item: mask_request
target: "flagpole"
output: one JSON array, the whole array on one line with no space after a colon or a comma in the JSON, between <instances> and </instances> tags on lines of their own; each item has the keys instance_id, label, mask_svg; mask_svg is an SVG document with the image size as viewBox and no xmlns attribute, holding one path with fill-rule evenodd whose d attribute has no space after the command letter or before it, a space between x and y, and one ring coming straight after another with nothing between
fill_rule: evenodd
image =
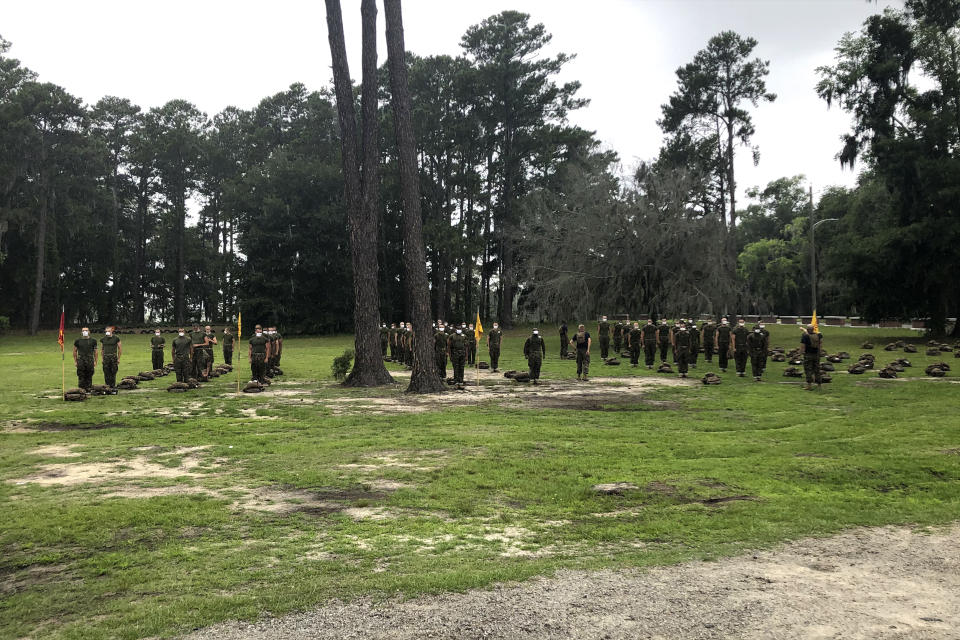
<instances>
[{"instance_id":1,"label":"flagpole","mask_svg":"<svg viewBox=\"0 0 960 640\"><path fill-rule=\"evenodd\" d=\"M242 312L238 312L238 316L237 325L238 330L236 342L238 346L242 332ZM236 369L237 393L240 394L240 386L239 365ZM233 349L236 351L238 349Z\"/></svg>"},{"instance_id":2,"label":"flagpole","mask_svg":"<svg viewBox=\"0 0 960 640\"><path fill-rule=\"evenodd\" d=\"M62 373L61 388L62 391L61 396L64 402L66 401L65 394L65 357L64 334L65 306L62 306L62 310L59 329L58 342L61 349L61 375Z\"/></svg>"}]
</instances>

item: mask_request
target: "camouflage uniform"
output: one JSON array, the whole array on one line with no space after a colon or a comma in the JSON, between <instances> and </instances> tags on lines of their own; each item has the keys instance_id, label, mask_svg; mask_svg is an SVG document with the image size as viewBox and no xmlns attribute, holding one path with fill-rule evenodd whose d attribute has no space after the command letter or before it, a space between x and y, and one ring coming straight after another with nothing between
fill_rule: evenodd
<instances>
[{"instance_id":1,"label":"camouflage uniform","mask_svg":"<svg viewBox=\"0 0 960 640\"><path fill-rule=\"evenodd\" d=\"M758 328L748 334L747 342L751 362L752 374L755 379L759 380L763 372L768 346L767 338L761 330Z\"/></svg>"},{"instance_id":2,"label":"camouflage uniform","mask_svg":"<svg viewBox=\"0 0 960 640\"><path fill-rule=\"evenodd\" d=\"M252 379L262 383L265 381L266 375L267 348L270 342L266 335L255 335L248 340L251 347L251 356L250 360Z\"/></svg>"},{"instance_id":3,"label":"camouflage uniform","mask_svg":"<svg viewBox=\"0 0 960 640\"><path fill-rule=\"evenodd\" d=\"M189 334L193 345L191 377L200 380L205 374L207 362L206 339L205 334L198 330Z\"/></svg>"},{"instance_id":4,"label":"camouflage uniform","mask_svg":"<svg viewBox=\"0 0 960 640\"><path fill-rule=\"evenodd\" d=\"M525 357L527 357L530 379L536 382L539 378L542 364L542 360L546 352L546 346L544 341L537 333L529 337L524 344L523 351Z\"/></svg>"},{"instance_id":5,"label":"camouflage uniform","mask_svg":"<svg viewBox=\"0 0 960 640\"><path fill-rule=\"evenodd\" d=\"M732 328L728 325L722 324L716 328L716 343L719 362L719 366L723 372L728 368L728 363Z\"/></svg>"},{"instance_id":6,"label":"camouflage uniform","mask_svg":"<svg viewBox=\"0 0 960 640\"><path fill-rule=\"evenodd\" d=\"M702 345L703 343L705 358L706 362L712 362L714 350L716 332L717 326L712 322L709 321L704 323L701 327Z\"/></svg>"},{"instance_id":7,"label":"camouflage uniform","mask_svg":"<svg viewBox=\"0 0 960 640\"><path fill-rule=\"evenodd\" d=\"M164 358L165 338L155 334L151 339L151 346L152 366L154 370L163 368L164 364Z\"/></svg>"},{"instance_id":8,"label":"camouflage uniform","mask_svg":"<svg viewBox=\"0 0 960 640\"><path fill-rule=\"evenodd\" d=\"M384 324L379 331L382 356L386 357L388 352L389 336L389 330Z\"/></svg>"},{"instance_id":9,"label":"camouflage uniform","mask_svg":"<svg viewBox=\"0 0 960 640\"><path fill-rule=\"evenodd\" d=\"M76 363L78 382L79 387L85 390L92 388L92 379L94 374L95 362L98 347L96 339L89 337L82 337L75 340L74 345L77 352Z\"/></svg>"},{"instance_id":10,"label":"camouflage uniform","mask_svg":"<svg viewBox=\"0 0 960 640\"><path fill-rule=\"evenodd\" d=\"M502 331L498 328L493 328L488 334L488 347L490 358L490 366L493 371L497 371L498 369L501 346L502 338Z\"/></svg>"},{"instance_id":11,"label":"camouflage uniform","mask_svg":"<svg viewBox=\"0 0 960 640\"><path fill-rule=\"evenodd\" d=\"M675 354L678 366L678 371L681 376L686 377L688 370L691 346L691 332L687 330L684 325L674 329L674 340Z\"/></svg>"},{"instance_id":12,"label":"camouflage uniform","mask_svg":"<svg viewBox=\"0 0 960 640\"><path fill-rule=\"evenodd\" d=\"M446 351L448 336L443 330L439 330L434 334L435 344L435 360L439 374L442 379L446 379L447 355Z\"/></svg>"},{"instance_id":13,"label":"camouflage uniform","mask_svg":"<svg viewBox=\"0 0 960 640\"><path fill-rule=\"evenodd\" d=\"M179 336L172 341L173 361L177 382L186 382L191 376L192 371L191 352L192 341L187 335Z\"/></svg>"},{"instance_id":14,"label":"camouflage uniform","mask_svg":"<svg viewBox=\"0 0 960 640\"><path fill-rule=\"evenodd\" d=\"M661 362L666 362L668 349L670 345L671 335L671 329L669 325L664 322L657 327L657 337L659 348L659 353Z\"/></svg>"},{"instance_id":15,"label":"camouflage uniform","mask_svg":"<svg viewBox=\"0 0 960 640\"><path fill-rule=\"evenodd\" d=\"M620 355L623 343L623 338L626 331L626 328L621 321L617 321L613 327L613 345L615 354Z\"/></svg>"},{"instance_id":16,"label":"camouflage uniform","mask_svg":"<svg viewBox=\"0 0 960 640\"><path fill-rule=\"evenodd\" d=\"M116 388L116 376L118 371L119 361L119 351L118 346L120 342L120 338L114 334L109 336L104 336L100 341L102 346L101 355L102 368L104 375L104 384L109 387Z\"/></svg>"},{"instance_id":17,"label":"camouflage uniform","mask_svg":"<svg viewBox=\"0 0 960 640\"><path fill-rule=\"evenodd\" d=\"M749 347L747 341L750 332L743 326L739 325L731 332L735 338L734 356L736 369L738 376L744 376L749 352Z\"/></svg>"},{"instance_id":18,"label":"camouflage uniform","mask_svg":"<svg viewBox=\"0 0 960 640\"><path fill-rule=\"evenodd\" d=\"M467 348L467 337L461 333L455 333L448 338L448 349L452 366L454 370L454 382L459 383L464 383L464 370Z\"/></svg>"},{"instance_id":19,"label":"camouflage uniform","mask_svg":"<svg viewBox=\"0 0 960 640\"><path fill-rule=\"evenodd\" d=\"M605 360L608 356L610 341L610 325L608 321L604 320L598 323L598 334L601 353L601 358Z\"/></svg>"},{"instance_id":20,"label":"camouflage uniform","mask_svg":"<svg viewBox=\"0 0 960 640\"><path fill-rule=\"evenodd\" d=\"M631 357L631 364L634 366L638 366L641 349L643 345L643 331L640 327L635 327L628 333L628 341Z\"/></svg>"},{"instance_id":21,"label":"camouflage uniform","mask_svg":"<svg viewBox=\"0 0 960 640\"><path fill-rule=\"evenodd\" d=\"M232 359L235 340L234 334L224 332L222 338L221 337L224 361L228 365L232 365Z\"/></svg>"},{"instance_id":22,"label":"camouflage uniform","mask_svg":"<svg viewBox=\"0 0 960 640\"><path fill-rule=\"evenodd\" d=\"M657 349L658 331L657 327L652 324L645 324L641 331L643 335L643 346L645 357L645 365L651 369L655 361L656 353Z\"/></svg>"},{"instance_id":23,"label":"camouflage uniform","mask_svg":"<svg viewBox=\"0 0 960 640\"><path fill-rule=\"evenodd\" d=\"M568 355L568 348L570 340L568 333L568 327L566 323L564 323L559 327L559 332L561 344L560 353L560 357L565 359Z\"/></svg>"},{"instance_id":24,"label":"camouflage uniform","mask_svg":"<svg viewBox=\"0 0 960 640\"><path fill-rule=\"evenodd\" d=\"M576 351L577 373L578 379L582 376L586 380L589 371L590 357L588 349L590 334L586 332L581 333L579 332L574 334L573 341L576 347Z\"/></svg>"},{"instance_id":25,"label":"camouflage uniform","mask_svg":"<svg viewBox=\"0 0 960 640\"><path fill-rule=\"evenodd\" d=\"M804 345L803 364L806 381L808 388L814 383L821 384L820 358L822 354L822 335L818 333L813 334L805 333L800 340Z\"/></svg>"}]
</instances>

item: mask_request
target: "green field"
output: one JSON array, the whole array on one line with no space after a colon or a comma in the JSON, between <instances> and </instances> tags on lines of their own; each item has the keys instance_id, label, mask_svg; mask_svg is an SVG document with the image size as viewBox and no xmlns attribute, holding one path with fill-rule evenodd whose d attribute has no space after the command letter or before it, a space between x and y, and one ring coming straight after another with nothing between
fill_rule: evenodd
<instances>
[{"instance_id":1,"label":"green field","mask_svg":"<svg viewBox=\"0 0 960 640\"><path fill-rule=\"evenodd\" d=\"M575 382L575 362L558 360L552 334L540 390L488 375L483 391L449 392L437 399L409 398L402 386L366 391L339 388L330 377L330 360L352 344L349 337L286 339L282 376L267 394L235 394L236 378L219 378L188 394L166 393L171 377L141 383L140 390L74 404L60 401L60 355L54 333L36 337L0 336L2 430L0 436L0 637L65 638L168 637L216 622L307 608L332 598L404 595L465 589L546 574L562 567L634 567L713 558L804 536L827 535L852 526L906 523L920 527L955 520L960 512L960 393L957 366L943 379L927 378L922 369L935 359L960 364L949 352L938 358L908 354L913 364L897 381L841 372L819 392L803 392L800 380L782 377L785 364L770 363L764 383L723 375L723 384L640 388L627 384L631 378L677 379L626 366L603 367L595 347L592 383ZM923 345L925 338L907 330L825 329L826 348L858 354L868 338L879 365L906 354L883 352L885 343L902 338ZM121 375L150 368L148 336L125 336ZM523 368L521 331L505 336L501 368ZM800 339L797 328L773 326L771 344L794 348ZM626 481L639 487L619 495L599 495L592 485ZM701 361L695 377L711 369ZM67 387L77 381L68 367Z\"/></svg>"}]
</instances>

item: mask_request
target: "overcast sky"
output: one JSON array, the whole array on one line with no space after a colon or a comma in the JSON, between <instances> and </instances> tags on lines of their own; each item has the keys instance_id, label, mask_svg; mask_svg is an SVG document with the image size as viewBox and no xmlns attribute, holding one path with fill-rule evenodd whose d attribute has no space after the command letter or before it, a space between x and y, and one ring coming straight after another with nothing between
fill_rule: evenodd
<instances>
[{"instance_id":1,"label":"overcast sky","mask_svg":"<svg viewBox=\"0 0 960 640\"><path fill-rule=\"evenodd\" d=\"M848 129L849 117L835 109L831 111L815 96L816 67L833 61L833 48L844 32L857 30L867 16L887 6L902 6L899 0L761 0L405 0L404 13L407 49L419 55L458 54L460 37L469 26L508 8L528 12L554 36L550 51L577 54L560 78L579 80L590 105L572 116L572 122L596 132L599 139L618 153L626 170L656 155L661 143L660 106L676 88L675 69L691 60L713 35L729 28L759 41L755 54L772 62L767 89L779 95L776 102L762 104L753 112L761 155L759 167L754 167L745 149L738 160L739 191L785 175L806 174L817 192L832 184L852 185L855 177L834 161L840 135ZM322 0L213 0L119 1L33 0L4 3L0 34L14 45L10 53L39 74L41 80L59 84L91 104L106 94L126 97L146 109L180 97L191 101L210 116L230 105L246 108L298 81L314 90L331 82L330 60ZM351 71L359 81L359 0L342 0ZM385 61L382 9L380 15L380 60Z\"/></svg>"}]
</instances>

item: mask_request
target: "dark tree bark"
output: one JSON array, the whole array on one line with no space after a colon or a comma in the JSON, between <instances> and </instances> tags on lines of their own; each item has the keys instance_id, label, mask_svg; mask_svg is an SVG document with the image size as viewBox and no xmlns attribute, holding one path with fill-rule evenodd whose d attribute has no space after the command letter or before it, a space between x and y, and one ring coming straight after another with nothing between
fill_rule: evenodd
<instances>
[{"instance_id":1,"label":"dark tree bark","mask_svg":"<svg viewBox=\"0 0 960 640\"><path fill-rule=\"evenodd\" d=\"M175 231L176 247L175 267L176 273L174 306L176 323L182 327L185 322L185 289L184 285L185 275L185 197L185 188L181 186L178 190L175 203L176 215L176 227Z\"/></svg>"},{"instance_id":2,"label":"dark tree bark","mask_svg":"<svg viewBox=\"0 0 960 640\"><path fill-rule=\"evenodd\" d=\"M444 386L436 367L430 317L430 295L426 271L419 186L419 176L405 53L401 0L384 0L389 70L403 205L404 267L408 306L415 333L412 374L408 392L425 393L442 391Z\"/></svg>"},{"instance_id":3,"label":"dark tree bark","mask_svg":"<svg viewBox=\"0 0 960 640\"><path fill-rule=\"evenodd\" d=\"M342 156L353 274L354 303L355 357L353 369L345 381L346 386L366 387L390 384L393 380L383 364L379 343L378 314L379 299L377 242L378 212L376 195L378 154L377 150L376 7L375 0L363 0L361 5L363 64L362 96L363 132L363 177L362 182L356 119L352 87L346 55L340 0L325 0L337 106L341 133Z\"/></svg>"},{"instance_id":4,"label":"dark tree bark","mask_svg":"<svg viewBox=\"0 0 960 640\"><path fill-rule=\"evenodd\" d=\"M46 255L46 225L48 210L48 196L41 177L41 189L38 216L37 250L35 268L35 283L29 330L30 335L35 335L39 329Z\"/></svg>"}]
</instances>

